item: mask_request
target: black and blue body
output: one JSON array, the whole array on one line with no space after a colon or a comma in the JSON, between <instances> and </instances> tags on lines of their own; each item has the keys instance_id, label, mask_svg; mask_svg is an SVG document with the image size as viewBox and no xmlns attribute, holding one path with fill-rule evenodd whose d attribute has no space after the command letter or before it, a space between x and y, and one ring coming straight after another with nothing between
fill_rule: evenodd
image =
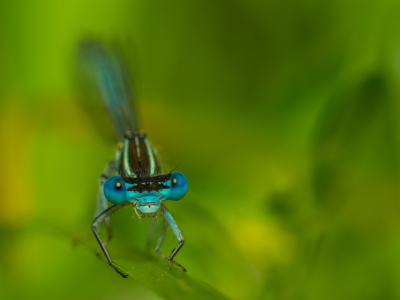
<instances>
[{"instance_id":1,"label":"black and blue body","mask_svg":"<svg viewBox=\"0 0 400 300\"><path fill-rule=\"evenodd\" d=\"M128 276L115 267L105 247L111 238L111 234L109 216L124 206L133 205L136 213L139 218L147 216L153 218L160 216L164 217L163 227L155 249L157 253L186 272L185 268L173 260L175 256L183 246L184 242L181 232L175 221L163 202L167 200L179 200L187 193L188 183L183 173L175 172L163 174L156 152L153 148L146 134L140 130L132 105L132 95L129 84L125 62L121 59L121 55L115 50L111 50L101 43L94 41L84 41L80 48L80 60L83 67L82 71L85 75L94 85L103 99L108 110L119 142L114 158L107 163L99 180L99 190L97 211L95 219L92 225L93 232L111 267L124 277ZM178 247L174 250L169 258L165 257L159 250L164 238L165 229L169 224L179 242ZM105 222L109 238L104 243L100 238L97 231L102 222Z\"/></svg>"}]
</instances>

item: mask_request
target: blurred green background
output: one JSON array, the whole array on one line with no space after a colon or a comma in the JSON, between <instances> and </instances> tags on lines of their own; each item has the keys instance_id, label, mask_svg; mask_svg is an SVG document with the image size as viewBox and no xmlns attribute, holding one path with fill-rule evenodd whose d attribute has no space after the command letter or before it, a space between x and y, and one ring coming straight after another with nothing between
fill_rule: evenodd
<instances>
[{"instance_id":1,"label":"blurred green background","mask_svg":"<svg viewBox=\"0 0 400 300\"><path fill-rule=\"evenodd\" d=\"M400 299L400 205L399 201L400 151L400 36L399 1L314 1L242 1L49 1L0 1L0 299L184 299L182 291L200 292L213 288L231 299ZM142 126L159 152L167 170L177 166L189 179L189 192L183 200L166 204L184 233L186 244L175 259L188 269L187 275L171 267L163 274L156 269L166 263L144 249L147 220L139 221L128 208L111 219L116 237L109 247L116 260L128 257L134 274L130 279L122 279L104 261L98 259L88 241L96 199L97 181L105 163L113 154L115 147L103 139L90 115L81 104L84 100L75 83L74 67L76 44L87 35L109 41L120 39L128 45L134 89ZM163 250L167 255L176 243L170 232ZM162 281L173 273L174 279ZM81 242L74 246L77 236Z\"/></svg>"}]
</instances>

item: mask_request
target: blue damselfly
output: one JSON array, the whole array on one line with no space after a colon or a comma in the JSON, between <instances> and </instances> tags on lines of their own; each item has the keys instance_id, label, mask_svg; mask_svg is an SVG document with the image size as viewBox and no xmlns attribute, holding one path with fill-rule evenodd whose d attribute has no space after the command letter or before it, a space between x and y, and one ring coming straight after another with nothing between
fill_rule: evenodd
<instances>
[{"instance_id":1,"label":"blue damselfly","mask_svg":"<svg viewBox=\"0 0 400 300\"><path fill-rule=\"evenodd\" d=\"M92 40L86 40L80 44L79 56L83 71L89 79L93 82L106 106L112 121L119 143L114 158L107 163L99 180L98 205L100 211L92 223L92 230L110 266L122 276L128 277L114 265L105 246L111 240L111 233L109 216L124 206L133 205L138 218L146 217L155 218L161 215L164 219L162 229L155 248L156 252L168 261L178 266L186 272L185 268L173 259L183 246L184 242L181 232L172 216L163 203L167 200L179 200L187 193L188 183L184 175L178 172L163 173L157 156L146 134L140 130L132 104L132 95L128 78L126 64L118 51L107 47L103 44ZM169 258L163 255L159 250L164 238L165 230L169 224L179 242ZM99 236L98 229L103 221L106 227L108 238L103 242Z\"/></svg>"}]
</instances>

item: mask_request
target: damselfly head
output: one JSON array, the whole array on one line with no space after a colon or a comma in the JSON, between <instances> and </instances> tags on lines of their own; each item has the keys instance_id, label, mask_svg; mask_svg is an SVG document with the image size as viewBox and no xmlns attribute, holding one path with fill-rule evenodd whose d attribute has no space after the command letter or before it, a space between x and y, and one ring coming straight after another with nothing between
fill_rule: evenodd
<instances>
[{"instance_id":1,"label":"damselfly head","mask_svg":"<svg viewBox=\"0 0 400 300\"><path fill-rule=\"evenodd\" d=\"M161 201L170 200L178 200L184 197L188 189L188 182L185 176L179 172L174 172L166 175L161 175L150 177L125 177L115 176L108 178L104 185L104 192L107 199L112 203L119 204L126 202L135 203L137 208L143 213L155 213L160 207Z\"/></svg>"}]
</instances>

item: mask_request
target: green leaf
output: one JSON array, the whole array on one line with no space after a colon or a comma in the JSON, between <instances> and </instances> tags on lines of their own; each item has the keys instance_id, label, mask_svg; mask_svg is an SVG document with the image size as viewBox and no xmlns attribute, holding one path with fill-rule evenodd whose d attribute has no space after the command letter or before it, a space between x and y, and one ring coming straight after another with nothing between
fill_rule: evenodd
<instances>
[{"instance_id":1,"label":"green leaf","mask_svg":"<svg viewBox=\"0 0 400 300\"><path fill-rule=\"evenodd\" d=\"M123 280L134 280L146 287L165 299L206 299L210 300L217 299L228 299L214 288L184 272L178 267L169 263L161 258L151 254L150 251L146 252L135 249L126 245L115 245L111 247L112 259L116 267L124 273L129 274L127 279L120 278ZM96 246L93 242L95 237L91 237L90 241L84 241L84 237L75 241L93 252L96 252ZM107 263L102 253L98 256L103 260L98 263ZM109 268L109 271L115 273L115 276L120 276L113 269Z\"/></svg>"}]
</instances>

